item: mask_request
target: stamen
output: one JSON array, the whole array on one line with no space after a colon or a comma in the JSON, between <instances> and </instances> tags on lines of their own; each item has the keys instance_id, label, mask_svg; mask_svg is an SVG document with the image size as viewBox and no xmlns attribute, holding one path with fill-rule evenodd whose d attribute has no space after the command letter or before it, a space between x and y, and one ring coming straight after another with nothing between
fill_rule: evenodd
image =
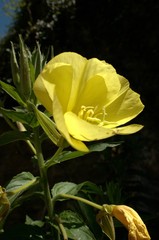
<instances>
[{"instance_id":1,"label":"stamen","mask_svg":"<svg viewBox=\"0 0 159 240\"><path fill-rule=\"evenodd\" d=\"M88 122L93 123L100 125L101 121L100 119L96 118L88 117L87 120Z\"/></svg>"},{"instance_id":2,"label":"stamen","mask_svg":"<svg viewBox=\"0 0 159 240\"><path fill-rule=\"evenodd\" d=\"M94 113L93 109L90 109L86 111L84 116L86 120L90 117L93 117Z\"/></svg>"},{"instance_id":3,"label":"stamen","mask_svg":"<svg viewBox=\"0 0 159 240\"><path fill-rule=\"evenodd\" d=\"M84 117L84 112L86 111L86 107L85 106L81 106L81 109L78 114L79 117L82 118Z\"/></svg>"},{"instance_id":4,"label":"stamen","mask_svg":"<svg viewBox=\"0 0 159 240\"><path fill-rule=\"evenodd\" d=\"M107 114L106 111L106 107L105 106L102 108L103 112L103 123L105 120L105 118Z\"/></svg>"},{"instance_id":5,"label":"stamen","mask_svg":"<svg viewBox=\"0 0 159 240\"><path fill-rule=\"evenodd\" d=\"M91 106L86 106L82 105L80 110L78 114L78 118L79 116L80 118L89 122L93 124L95 124L99 126L102 126L107 125L106 117L107 115L106 111L106 107L104 106L103 105L102 112L95 113L98 107L96 105L95 107Z\"/></svg>"}]
</instances>

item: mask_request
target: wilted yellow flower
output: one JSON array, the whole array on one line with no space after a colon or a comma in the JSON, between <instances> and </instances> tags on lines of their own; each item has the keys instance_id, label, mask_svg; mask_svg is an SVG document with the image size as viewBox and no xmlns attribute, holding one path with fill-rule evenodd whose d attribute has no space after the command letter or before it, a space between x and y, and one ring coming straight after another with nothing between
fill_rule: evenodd
<instances>
[{"instance_id":1,"label":"wilted yellow flower","mask_svg":"<svg viewBox=\"0 0 159 240\"><path fill-rule=\"evenodd\" d=\"M80 151L88 151L88 149L84 143L85 142L98 140L110 137L116 134L130 134L138 131L143 127L140 125L134 124L126 126L118 127L126 123L134 118L142 111L144 107L138 94L130 89L128 81L123 77L117 74L112 65L94 58L88 60L77 53L70 52L66 52L56 56L46 65L34 84L34 92L38 99L53 116L55 122L58 130L71 146Z\"/></svg>"},{"instance_id":2,"label":"wilted yellow flower","mask_svg":"<svg viewBox=\"0 0 159 240\"><path fill-rule=\"evenodd\" d=\"M142 220L136 211L130 207L129 207L125 205L103 205L104 209L110 213L108 214L110 214L120 221L128 230L129 234L128 235L128 239L131 240L149 240L151 239L148 232L146 227Z\"/></svg>"},{"instance_id":3,"label":"wilted yellow flower","mask_svg":"<svg viewBox=\"0 0 159 240\"><path fill-rule=\"evenodd\" d=\"M7 197L7 193L6 195L5 189L0 186L0 222L6 217L9 211L10 207L10 203Z\"/></svg>"}]
</instances>

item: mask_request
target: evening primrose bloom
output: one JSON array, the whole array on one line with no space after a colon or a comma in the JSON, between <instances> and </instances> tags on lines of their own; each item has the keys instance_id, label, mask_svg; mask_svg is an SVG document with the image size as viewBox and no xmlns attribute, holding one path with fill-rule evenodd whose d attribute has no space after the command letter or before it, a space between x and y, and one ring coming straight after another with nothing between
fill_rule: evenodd
<instances>
[{"instance_id":1,"label":"evening primrose bloom","mask_svg":"<svg viewBox=\"0 0 159 240\"><path fill-rule=\"evenodd\" d=\"M130 207L129 207L125 205L103 205L104 210L109 214L113 216L121 222L128 230L128 239L131 240L149 240L151 239L148 232L146 227L142 220L136 211Z\"/></svg>"},{"instance_id":2,"label":"evening primrose bloom","mask_svg":"<svg viewBox=\"0 0 159 240\"><path fill-rule=\"evenodd\" d=\"M98 60L97 58L87 59L76 53L72 52L65 52L56 56L46 64L43 70L39 75L34 84L34 92L41 103L52 115L58 129L61 134L73 148L85 152L89 151L84 142L99 140L104 139L119 134L129 134L134 133L140 130L142 126L137 124L133 124L126 126L123 125L133 119L142 111L144 107L140 99L140 96L129 87L129 82L123 77L117 74L113 66L103 61Z\"/></svg>"}]
</instances>

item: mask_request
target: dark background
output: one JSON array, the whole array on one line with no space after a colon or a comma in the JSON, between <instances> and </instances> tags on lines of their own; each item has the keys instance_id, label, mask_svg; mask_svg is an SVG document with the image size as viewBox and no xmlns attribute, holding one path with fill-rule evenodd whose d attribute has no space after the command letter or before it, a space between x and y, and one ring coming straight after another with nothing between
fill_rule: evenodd
<instances>
[{"instance_id":1,"label":"dark background","mask_svg":"<svg viewBox=\"0 0 159 240\"><path fill-rule=\"evenodd\" d=\"M10 56L9 52L10 46L10 41L13 41L18 50L18 34L22 34L26 44L33 50L37 40L40 43L42 52L46 52L49 46L53 45L55 54L65 51L74 51L79 53L88 58L95 57L108 62L114 66L118 73L126 77L129 81L132 88L140 94L145 107L144 111L132 122L144 124L144 129L135 135L120 137L114 140L123 140L124 142L121 147L101 154L91 154L83 160L75 160L56 167L52 171L50 175L54 175L54 181L59 181L70 180L76 182L90 180L100 185L105 184L110 181L119 182L123 188L123 192L127 197L125 202L140 212L148 216L147 224L152 240L157 240L158 235L159 209L159 148L158 144L159 120L159 70L158 66L159 62L159 30L158 26L159 18L159 2L151 0L133 0L78 0L74 1L66 0L62 3L59 1L40 0L28 1L21 1L20 7L16 12L13 24L5 37L0 42L0 79L6 81L11 78L10 65ZM0 171L0 181L2 186L17 173L28 170L35 170L30 167L30 155L27 150L25 144L21 143L22 148L17 144L1 148ZM0 117L1 125L0 132L5 131L8 127ZM5 106L11 107L12 101L6 97ZM5 94L1 93L1 100Z\"/></svg>"}]
</instances>

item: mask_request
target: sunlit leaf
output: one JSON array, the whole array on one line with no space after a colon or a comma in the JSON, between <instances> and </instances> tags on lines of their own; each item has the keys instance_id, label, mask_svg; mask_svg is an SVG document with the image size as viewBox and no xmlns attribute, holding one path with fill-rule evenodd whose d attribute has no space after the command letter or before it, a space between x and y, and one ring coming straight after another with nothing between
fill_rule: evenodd
<instances>
[{"instance_id":1,"label":"sunlit leaf","mask_svg":"<svg viewBox=\"0 0 159 240\"><path fill-rule=\"evenodd\" d=\"M60 183L56 183L52 189L51 191L53 198L54 198L61 194L67 194L76 195L78 192L78 185L74 183L70 182L58 182ZM61 198L60 198L59 200L65 200Z\"/></svg>"},{"instance_id":2,"label":"sunlit leaf","mask_svg":"<svg viewBox=\"0 0 159 240\"><path fill-rule=\"evenodd\" d=\"M34 184L36 182L37 178L33 176L30 172L23 172L19 174L13 177L13 178L9 183L6 188L6 192L9 194L14 194L18 192L24 191L25 190L30 186Z\"/></svg>"},{"instance_id":3,"label":"sunlit leaf","mask_svg":"<svg viewBox=\"0 0 159 240\"><path fill-rule=\"evenodd\" d=\"M57 130L56 127L55 123L44 113L40 111L36 108L34 108L35 110L38 121L46 134L50 139L53 143L59 146L60 145L60 141L62 137L61 136Z\"/></svg>"},{"instance_id":4,"label":"sunlit leaf","mask_svg":"<svg viewBox=\"0 0 159 240\"><path fill-rule=\"evenodd\" d=\"M31 187L37 182L38 178L33 176L30 172L23 172L19 174L13 177L13 178L6 187L6 192L9 200L11 204L14 202L17 197L25 191L29 189Z\"/></svg>"}]
</instances>

